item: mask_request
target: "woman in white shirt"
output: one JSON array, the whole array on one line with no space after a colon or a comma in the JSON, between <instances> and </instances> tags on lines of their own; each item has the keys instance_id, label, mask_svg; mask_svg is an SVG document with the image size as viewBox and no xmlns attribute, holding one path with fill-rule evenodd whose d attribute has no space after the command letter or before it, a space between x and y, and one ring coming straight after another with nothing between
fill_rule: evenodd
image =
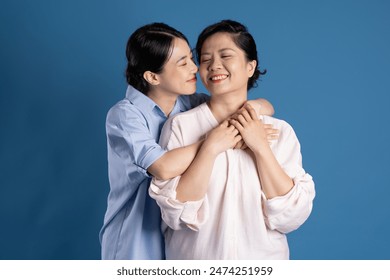
<instances>
[{"instance_id":1,"label":"woman in white shirt","mask_svg":"<svg viewBox=\"0 0 390 280\"><path fill-rule=\"evenodd\" d=\"M260 72L255 41L242 24L228 19L207 27L199 36L196 49L199 63L199 72L203 83L211 94L211 100L194 109L176 116L168 121L163 129L160 144L169 150L191 144L202 139L207 132L205 140L196 157L185 173L171 180L153 180L149 192L161 208L167 259L289 259L289 251L286 234L298 228L310 215L315 192L312 177L303 170L299 142L291 126L284 121L265 116L259 119L252 107L248 106L237 113L238 109L246 102L248 90L252 88L260 76L266 72ZM279 138L268 143L265 124L272 124L273 128L279 129ZM245 151L230 149L242 138L248 147Z\"/></svg>"}]
</instances>

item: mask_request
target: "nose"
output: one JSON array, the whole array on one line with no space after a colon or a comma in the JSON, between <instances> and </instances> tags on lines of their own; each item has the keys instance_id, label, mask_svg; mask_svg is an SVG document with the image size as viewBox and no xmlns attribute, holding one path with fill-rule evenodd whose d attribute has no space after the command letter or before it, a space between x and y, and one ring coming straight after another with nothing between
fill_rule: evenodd
<instances>
[{"instance_id":1,"label":"nose","mask_svg":"<svg viewBox=\"0 0 390 280\"><path fill-rule=\"evenodd\" d=\"M219 59L215 58L211 59L209 66L209 70L212 71L218 70L222 68L221 61Z\"/></svg>"},{"instance_id":2,"label":"nose","mask_svg":"<svg viewBox=\"0 0 390 280\"><path fill-rule=\"evenodd\" d=\"M191 72L193 73L197 73L198 69L198 67L192 59L191 62Z\"/></svg>"}]
</instances>

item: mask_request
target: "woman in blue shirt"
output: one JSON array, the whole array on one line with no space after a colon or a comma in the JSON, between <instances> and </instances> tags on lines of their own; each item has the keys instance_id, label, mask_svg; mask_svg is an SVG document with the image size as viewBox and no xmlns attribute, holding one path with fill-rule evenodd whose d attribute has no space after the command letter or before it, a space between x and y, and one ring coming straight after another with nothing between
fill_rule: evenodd
<instances>
[{"instance_id":1,"label":"woman in blue shirt","mask_svg":"<svg viewBox=\"0 0 390 280\"><path fill-rule=\"evenodd\" d=\"M153 23L137 29L128 40L126 52L128 63L126 71L128 86L125 98L113 106L107 114L106 125L110 190L104 224L99 235L102 247L102 259L164 259L164 244L160 228L161 220L160 210L156 203L147 193L151 176L165 180L182 174L193 160L202 142L166 152L158 143L161 129L168 117L190 109L209 99L206 94L194 94L196 90L196 74L198 69L193 60L188 41L182 33L163 23ZM263 99L255 101L260 104L261 114L273 114L273 106ZM276 130L269 129L271 135Z\"/></svg>"}]
</instances>

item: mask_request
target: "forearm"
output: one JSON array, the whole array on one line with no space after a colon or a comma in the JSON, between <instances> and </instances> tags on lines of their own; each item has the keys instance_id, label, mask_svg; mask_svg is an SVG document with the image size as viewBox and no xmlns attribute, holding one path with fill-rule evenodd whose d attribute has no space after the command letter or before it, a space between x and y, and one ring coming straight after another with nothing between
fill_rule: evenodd
<instances>
[{"instance_id":1,"label":"forearm","mask_svg":"<svg viewBox=\"0 0 390 280\"><path fill-rule=\"evenodd\" d=\"M177 195L177 199L182 202L191 201L195 201L199 200L203 198L207 192L209 182L216 156L205 148L206 147L201 147L196 157L190 166L186 171L181 177L176 190Z\"/></svg>"},{"instance_id":2,"label":"forearm","mask_svg":"<svg viewBox=\"0 0 390 280\"><path fill-rule=\"evenodd\" d=\"M184 173L194 159L203 141L199 141L191 145L174 149L167 152L160 158L155 162L148 168L148 172L157 178L163 180L167 180L178 176Z\"/></svg>"},{"instance_id":3,"label":"forearm","mask_svg":"<svg viewBox=\"0 0 390 280\"><path fill-rule=\"evenodd\" d=\"M263 191L268 200L277 196L282 196L286 194L291 190L294 185L293 181L286 173L282 168L276 159L272 151L268 146L264 145L264 147L261 151L255 151L254 153L255 155L258 173Z\"/></svg>"}]
</instances>

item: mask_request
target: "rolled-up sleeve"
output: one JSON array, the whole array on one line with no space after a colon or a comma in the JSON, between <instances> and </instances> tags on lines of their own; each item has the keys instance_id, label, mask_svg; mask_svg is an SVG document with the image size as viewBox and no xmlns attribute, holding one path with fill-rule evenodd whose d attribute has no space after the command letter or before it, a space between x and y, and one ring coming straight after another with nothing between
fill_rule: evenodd
<instances>
[{"instance_id":1,"label":"rolled-up sleeve","mask_svg":"<svg viewBox=\"0 0 390 280\"><path fill-rule=\"evenodd\" d=\"M181 177L180 176L167 180L160 180L153 177L149 190L150 196L155 199L161 210L162 218L167 225L174 230L189 228L195 231L197 231L206 220L208 211L207 196L201 200L195 201L180 202L176 197L176 189ZM184 146L183 139L181 133L180 125L179 125L174 118L167 121L162 131L160 141L161 146L169 150Z\"/></svg>"},{"instance_id":2,"label":"rolled-up sleeve","mask_svg":"<svg viewBox=\"0 0 390 280\"><path fill-rule=\"evenodd\" d=\"M133 110L128 106L117 106L109 111L106 122L107 139L110 150L120 157L125 165L131 166L131 164L135 164L144 175L149 176L146 169L166 152L156 141L155 139L148 129L147 124L143 121L143 117L137 110Z\"/></svg>"},{"instance_id":3,"label":"rolled-up sleeve","mask_svg":"<svg viewBox=\"0 0 390 280\"><path fill-rule=\"evenodd\" d=\"M305 172L302 166L302 159L299 142L291 126L286 123L283 129L283 139L280 139L283 143L282 147L275 155L285 172L292 178L294 185L292 189L285 195L269 199L262 192L262 198L266 225L272 230L276 230L283 233L288 233L295 230L305 222L309 216L312 210L315 193L314 182L312 176Z\"/></svg>"}]
</instances>

